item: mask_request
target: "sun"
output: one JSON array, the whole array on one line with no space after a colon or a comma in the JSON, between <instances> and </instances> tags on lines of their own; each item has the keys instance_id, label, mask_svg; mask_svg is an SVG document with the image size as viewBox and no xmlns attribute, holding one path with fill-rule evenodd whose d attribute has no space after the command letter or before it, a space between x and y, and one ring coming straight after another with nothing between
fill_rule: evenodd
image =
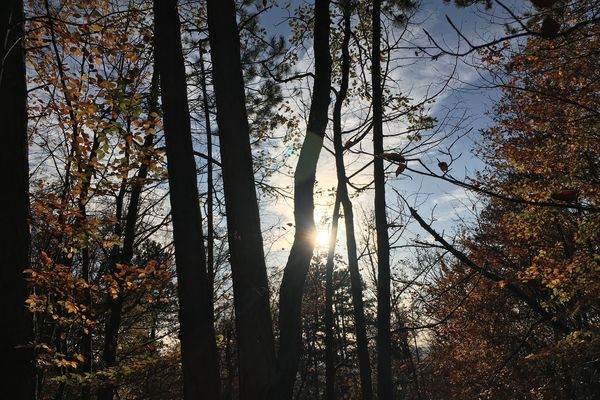
<instances>
[{"instance_id":1,"label":"sun","mask_svg":"<svg viewBox=\"0 0 600 400\"><path fill-rule=\"evenodd\" d=\"M329 233L325 230L318 230L315 236L315 244L320 247L324 247L328 246L329 242Z\"/></svg>"}]
</instances>

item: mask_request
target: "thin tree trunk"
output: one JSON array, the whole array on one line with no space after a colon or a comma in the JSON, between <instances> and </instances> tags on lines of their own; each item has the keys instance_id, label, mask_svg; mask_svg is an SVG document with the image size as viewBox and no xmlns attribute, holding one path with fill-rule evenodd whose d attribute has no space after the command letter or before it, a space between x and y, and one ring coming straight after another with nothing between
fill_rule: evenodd
<instances>
[{"instance_id":1,"label":"thin tree trunk","mask_svg":"<svg viewBox=\"0 0 600 400\"><path fill-rule=\"evenodd\" d=\"M336 193L336 198L333 212L326 266L325 303L325 362L326 400L334 400L335 396L335 359L334 338L334 320L333 301L334 287L333 282L334 260L338 226L340 205L339 197Z\"/></svg>"},{"instance_id":2,"label":"thin tree trunk","mask_svg":"<svg viewBox=\"0 0 600 400\"><path fill-rule=\"evenodd\" d=\"M313 193L317 164L328 121L328 110L330 101L331 71L331 58L329 44L330 23L329 0L315 0L314 45L315 66L313 91L306 135L300 153L294 176L294 203L295 237L283 275L280 291L279 306L279 317L280 339L277 361L277 368L271 393L271 399L291 399L302 347L301 307L304 284L314 249L315 226L314 221L314 197Z\"/></svg>"},{"instance_id":3,"label":"thin tree trunk","mask_svg":"<svg viewBox=\"0 0 600 400\"><path fill-rule=\"evenodd\" d=\"M226 329L225 340L226 340L225 351L225 362L227 370L227 381L226 381L223 399L226 400L233 400L234 374L234 365L233 365L231 344L233 339L232 336L232 327L227 325Z\"/></svg>"},{"instance_id":4,"label":"thin tree trunk","mask_svg":"<svg viewBox=\"0 0 600 400\"><path fill-rule=\"evenodd\" d=\"M372 12L372 90L373 126L374 175L375 193L374 208L375 212L377 243L377 261L378 265L377 286L377 383L378 400L391 400L393 393L391 366L390 306L390 261L388 227L386 216L385 183L385 177L382 154L383 150L383 116L381 74L381 23L380 19L381 5L381 0L374 0Z\"/></svg>"},{"instance_id":5,"label":"thin tree trunk","mask_svg":"<svg viewBox=\"0 0 600 400\"><path fill-rule=\"evenodd\" d=\"M123 279L119 273L118 266L120 259L120 250L118 245L113 245L108 259L109 269L112 278L117 284L118 291L115 298L112 293L108 296L108 301L109 315L106 322L102 358L105 368L111 368L117 365L116 359L118 342L118 335L121 323L123 299L123 294L122 292L124 285ZM122 178L119 191L116 197L115 206L115 221L113 229L114 237L121 238L123 231L122 224L123 212L127 183L127 178ZM116 388L110 382L98 389L98 400L112 400ZM125 146L125 158L129 160L129 145ZM130 124L128 119L127 131L130 132Z\"/></svg>"},{"instance_id":6,"label":"thin tree trunk","mask_svg":"<svg viewBox=\"0 0 600 400\"><path fill-rule=\"evenodd\" d=\"M210 112L207 90L207 75L205 70L203 49L200 47L199 51L200 53L201 80L203 109L205 120L205 125L207 141L206 147L207 157L207 205L206 203L207 213L207 271L209 283L209 288L212 294L214 290L214 229L213 225L214 221L213 210L213 173L212 134ZM214 302L211 302L211 314L214 321Z\"/></svg>"},{"instance_id":7,"label":"thin tree trunk","mask_svg":"<svg viewBox=\"0 0 600 400\"><path fill-rule=\"evenodd\" d=\"M92 373L92 357L93 353L92 340L92 332L90 328L87 332L82 332L81 343L84 360L80 367L80 373L84 374L88 373ZM88 246L86 245L82 250L82 279L89 284L90 280L90 259ZM88 311L92 309L92 298L91 285L84 291L84 301ZM83 400L87 400L91 399L91 386L86 383L82 389L81 396Z\"/></svg>"},{"instance_id":8,"label":"thin tree trunk","mask_svg":"<svg viewBox=\"0 0 600 400\"><path fill-rule=\"evenodd\" d=\"M207 0L209 36L213 75L213 84L216 98L222 169L227 218L228 237L234 294L234 301L239 357L239 376L240 398L244 400L259 400L265 398L268 388L274 362L274 345L267 273L265 262L257 198L255 190L249 127L245 102L244 84L240 56L240 47L234 0Z\"/></svg>"},{"instance_id":9,"label":"thin tree trunk","mask_svg":"<svg viewBox=\"0 0 600 400\"><path fill-rule=\"evenodd\" d=\"M142 158L140 167L136 177L131 180L132 187L126 215L124 229L121 228L122 211L127 181L123 181L117 201L117 222L115 230L115 235L120 238L123 234L123 245L121 249L115 245L111 263L113 278L122 283L116 272L116 263L126 265L131 264L134 252L135 236L135 231L143 187L148 174L148 169L153 157L147 152ZM113 367L117 365L117 357L118 336L122 318L123 299L120 293L116 299L109 297L109 317L106 323L103 356L104 367ZM147 107L147 113L149 117L153 113L159 113L158 101L159 89L159 74L155 62ZM99 388L98 395L98 400L112 400L114 393L113 385ZM146 135L142 148L147 151L153 147L155 139L153 135Z\"/></svg>"},{"instance_id":10,"label":"thin tree trunk","mask_svg":"<svg viewBox=\"0 0 600 400\"><path fill-rule=\"evenodd\" d=\"M11 325L0 329L0 349L5 367L0 379L3 395L7 398L18 400L33 399L35 385L31 348L19 347L32 341L32 320L24 305L29 293L22 271L30 267L29 200L28 151L27 128L27 94L25 61L23 47L23 4L21 0L5 0L0 2L0 94L0 119L2 123L2 144L0 148L0 171L3 190L0 207L0 250L2 257L2 268L0 268L0 321Z\"/></svg>"},{"instance_id":11,"label":"thin tree trunk","mask_svg":"<svg viewBox=\"0 0 600 400\"><path fill-rule=\"evenodd\" d=\"M334 106L333 115L333 124L335 155L338 183L338 196L343 207L348 257L348 265L350 274L352 299L355 324L361 386L362 400L371 400L373 397L371 371L368 348L362 291L362 281L358 265L357 248L355 235L352 204L347 189L347 180L343 156L341 116L342 106L347 94L350 66L349 44L351 33L351 10L347 7L344 11L344 33L342 47L342 62L341 83Z\"/></svg>"},{"instance_id":12,"label":"thin tree trunk","mask_svg":"<svg viewBox=\"0 0 600 400\"><path fill-rule=\"evenodd\" d=\"M181 352L184 388L184 400L196 400L202 398L218 399L220 382L214 328L211 311L212 294L209 290L197 185L196 168L194 157L187 94L185 69L180 34L180 24L176 0L154 0L156 60L159 69L168 171L178 287Z\"/></svg>"}]
</instances>

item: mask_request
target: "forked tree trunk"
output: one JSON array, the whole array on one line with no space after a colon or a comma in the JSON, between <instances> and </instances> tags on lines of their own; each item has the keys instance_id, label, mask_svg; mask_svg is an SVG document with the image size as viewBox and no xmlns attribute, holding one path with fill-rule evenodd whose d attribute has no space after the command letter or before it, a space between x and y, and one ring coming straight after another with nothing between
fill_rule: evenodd
<instances>
[{"instance_id":1,"label":"forked tree trunk","mask_svg":"<svg viewBox=\"0 0 600 400\"><path fill-rule=\"evenodd\" d=\"M217 107L217 120L219 131L221 159L227 218L228 237L233 285L239 360L239 388L241 400L261 400L266 396L274 362L274 346L268 284L257 199L255 189L249 129L240 56L240 47L234 0L207 0L210 49L212 61L213 83Z\"/></svg>"},{"instance_id":2,"label":"forked tree trunk","mask_svg":"<svg viewBox=\"0 0 600 400\"><path fill-rule=\"evenodd\" d=\"M276 371L270 396L272 400L291 399L302 347L301 307L304 284L314 249L315 230L314 217L314 198L313 193L317 164L328 121L328 111L330 100L331 70L331 58L329 44L330 21L329 8L330 0L315 0L314 39L314 47L315 67L313 91L306 134L300 153L294 176L294 205L295 237L284 272L280 289L279 308L279 321L280 337Z\"/></svg>"},{"instance_id":3,"label":"forked tree trunk","mask_svg":"<svg viewBox=\"0 0 600 400\"><path fill-rule=\"evenodd\" d=\"M374 0L372 12L372 91L373 125L374 174L375 196L374 206L376 223L378 275L377 280L377 373L378 400L391 400L393 392L391 368L390 304L390 261L388 227L386 216L385 183L383 160L381 155L384 151L383 144L383 115L381 73L381 23L380 19L381 5L381 0Z\"/></svg>"},{"instance_id":4,"label":"forked tree trunk","mask_svg":"<svg viewBox=\"0 0 600 400\"><path fill-rule=\"evenodd\" d=\"M32 319L25 307L28 291L22 270L30 268L29 199L27 120L27 95L25 61L23 47L23 4L21 0L2 0L0 5L0 114L2 143L0 147L0 173L3 190L0 199L0 252L2 256L2 265L0 269L0 321L7 325L0 329L0 352L4 368L0 378L2 397L18 400L34 399L34 387L32 353L30 349L18 346L29 344L32 339Z\"/></svg>"},{"instance_id":5,"label":"forked tree trunk","mask_svg":"<svg viewBox=\"0 0 600 400\"><path fill-rule=\"evenodd\" d=\"M343 156L341 116L342 106L347 94L350 69L349 43L351 34L351 15L350 6L346 5L344 11L344 33L342 45L342 56L341 83L334 106L333 115L333 125L335 156L338 182L338 196L343 207L346 235L346 240L351 286L351 291L355 324L357 349L358 354L362 399L369 400L373 398L371 371L368 349L368 343L364 310L364 304L362 296L362 281L359 269L353 215L353 209L347 188L347 180Z\"/></svg>"},{"instance_id":6,"label":"forked tree trunk","mask_svg":"<svg viewBox=\"0 0 600 400\"><path fill-rule=\"evenodd\" d=\"M201 398L218 399L220 383L215 335L211 312L212 293L209 289L206 268L206 262L197 186L196 167L193 151L189 110L187 98L186 78L180 33L180 24L176 0L154 0L156 60L159 70L170 194L178 287L180 332L184 393L184 400L196 400Z\"/></svg>"}]
</instances>

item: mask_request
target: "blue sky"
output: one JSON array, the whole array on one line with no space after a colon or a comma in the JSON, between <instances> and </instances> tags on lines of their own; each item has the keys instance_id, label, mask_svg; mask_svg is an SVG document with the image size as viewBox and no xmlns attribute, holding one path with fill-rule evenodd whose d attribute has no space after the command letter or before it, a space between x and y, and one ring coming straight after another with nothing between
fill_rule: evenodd
<instances>
[{"instance_id":1,"label":"blue sky","mask_svg":"<svg viewBox=\"0 0 600 400\"><path fill-rule=\"evenodd\" d=\"M479 130L490 126L489 112L500 95L498 90L481 88L487 85L485 76L476 66L479 61L474 54L460 59L444 56L434 61L429 57L414 58L398 71L399 88L416 101L423 98L427 90L434 91L455 71L448 87L431 107L430 114L441 120L449 118L448 124L439 126L442 132L450 132L453 125L459 125L450 137L465 134L452 148L452 156L462 155L452 164L450 172L456 178L464 178L483 168L483 164L471 152L480 140ZM474 43L481 43L502 35L504 31L502 10L494 9L488 11L481 7L456 8L439 0L424 0L419 10L413 18L414 25L406 36L408 43L425 47L430 44L425 34L425 28L439 44L456 51L459 38L446 19L447 15L468 39ZM450 235L458 229L458 219L473 219L472 196L460 188L437 179L406 173L396 177L392 168L388 170L387 204L393 207L399 201L392 187L407 196L410 202L417 205L422 215L428 217L435 216L435 228ZM260 211L267 243L275 239L275 244L268 247L268 260L271 267L283 269L293 238L293 230L285 225L293 221L293 210L291 200L282 199L265 203ZM304 1L294 1L287 10L283 1L262 16L262 23L268 31L286 36L290 33L285 19L297 4L308 4ZM318 189L331 189L336 184L334 163L331 155L323 150L317 171ZM329 220L333 206L333 196L316 195L315 218L323 238L329 227ZM432 149L420 158L436 172L438 160L449 161L443 152L451 142L447 141L440 146ZM361 210L372 209L373 194L371 190L354 198L355 215L362 216ZM369 160L366 155L359 156L347 154L347 166L349 174ZM399 242L410 242L417 234L427 241L427 235L417 226L409 225ZM302 54L296 69L301 72L311 69L311 54ZM284 186L293 184L291 177L283 174L275 175L271 180L272 184ZM351 103L343 117L345 125L351 126L356 116ZM295 167L296 159L294 154L286 160L286 167ZM386 148L392 148L399 143L393 139L387 139ZM364 150L368 153L371 139L367 136L364 140ZM403 125L402 120L396 125L387 126L388 132ZM305 90L303 95L305 104L309 104L309 93ZM357 235L363 228L364 221L358 220ZM272 154L280 154L286 149L274 148ZM369 167L364 175L366 180L373 170ZM405 258L406 254L395 254L398 259ZM388 219L394 218L394 211L390 210ZM413 55L415 50L406 50L407 54ZM409 167L416 167L416 163L409 163ZM344 236L343 229L337 238ZM358 175L357 184L362 180ZM306 80L303 85L311 85Z\"/></svg>"}]
</instances>

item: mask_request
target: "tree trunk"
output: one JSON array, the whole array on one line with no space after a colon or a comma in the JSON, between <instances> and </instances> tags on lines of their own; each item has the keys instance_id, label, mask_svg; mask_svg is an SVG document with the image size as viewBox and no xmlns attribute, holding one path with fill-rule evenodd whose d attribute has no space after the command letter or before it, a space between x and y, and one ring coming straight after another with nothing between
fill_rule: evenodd
<instances>
[{"instance_id":1,"label":"tree trunk","mask_svg":"<svg viewBox=\"0 0 600 400\"><path fill-rule=\"evenodd\" d=\"M347 189L347 180L343 156L341 117L342 106L347 94L350 66L349 44L351 33L351 10L347 7L344 11L344 33L342 47L342 60L341 83L334 106L333 115L333 122L335 157L338 182L338 196L343 207L348 257L348 265L350 274L351 288L356 334L362 397L363 400L371 400L373 397L371 371L368 348L362 291L362 281L358 265L357 248L354 227L352 204Z\"/></svg>"},{"instance_id":2,"label":"tree trunk","mask_svg":"<svg viewBox=\"0 0 600 400\"><path fill-rule=\"evenodd\" d=\"M337 193L333 213L326 266L325 303L325 375L326 387L325 396L326 400L334 400L335 396L335 359L334 338L334 320L333 301L334 287L333 283L334 261L335 251L339 218L340 202Z\"/></svg>"},{"instance_id":3,"label":"tree trunk","mask_svg":"<svg viewBox=\"0 0 600 400\"><path fill-rule=\"evenodd\" d=\"M145 154L142 158L140 167L136 177L131 180L132 187L123 230L121 226L122 210L127 182L124 179L117 201L117 222L115 233L117 237L123 236L123 246L120 250L118 246L114 247L115 252L111 262L113 278L122 283L117 275L116 263L126 265L131 264L134 252L135 236L135 231L140 204L142 191L151 161L151 155ZM123 299L121 293L115 300L110 296L108 301L109 309L109 317L106 323L103 356L104 367L113 367L117 365L117 354L118 338L122 317ZM159 74L155 64L152 78L147 109L147 114L158 113ZM108 386L99 388L98 395L98 400L112 400L114 393L114 387ZM144 140L143 149L148 151L154 144L154 135L147 135Z\"/></svg>"},{"instance_id":4,"label":"tree trunk","mask_svg":"<svg viewBox=\"0 0 600 400\"><path fill-rule=\"evenodd\" d=\"M213 210L213 168L212 135L210 111L207 89L207 75L205 70L203 50L201 46L199 50L200 54L201 80L203 110L205 119L205 125L207 141L206 145L207 161L207 201L206 205L207 219L207 271L209 283L209 288L212 294L214 291L214 277L215 273L214 260L214 229L213 225L214 221ZM211 314L214 321L214 302L211 302Z\"/></svg>"},{"instance_id":5,"label":"tree trunk","mask_svg":"<svg viewBox=\"0 0 600 400\"><path fill-rule=\"evenodd\" d=\"M277 368L271 393L271 399L291 399L302 347L301 305L304 285L314 248L315 225L314 220L314 198L313 193L317 164L328 121L328 109L330 101L331 71L331 58L329 44L330 21L329 10L330 0L315 0L314 44L315 74L311 104L306 135L300 153L294 176L294 203L295 237L284 272L280 289L279 308L279 317L280 339L277 361Z\"/></svg>"},{"instance_id":6,"label":"tree trunk","mask_svg":"<svg viewBox=\"0 0 600 400\"><path fill-rule=\"evenodd\" d=\"M236 21L235 2L231 0L207 0L210 47L213 71L213 84L216 98L223 180L227 219L228 236L234 295L239 357L239 375L240 399L245 400L259 400L265 398L268 388L274 362L274 347L268 285L257 198L255 190L249 127L246 109L238 30Z\"/></svg>"},{"instance_id":7,"label":"tree trunk","mask_svg":"<svg viewBox=\"0 0 600 400\"><path fill-rule=\"evenodd\" d=\"M381 155L384 151L383 146L383 117L381 71L381 53L380 49L381 43L381 25L380 16L381 0L374 0L372 12L372 90L373 126L374 175L375 195L374 208L375 212L377 243L377 260L378 264L377 287L377 373L378 400L391 400L393 392L391 368L390 304L390 261L388 227L386 216L385 183L385 178L383 162Z\"/></svg>"},{"instance_id":8,"label":"tree trunk","mask_svg":"<svg viewBox=\"0 0 600 400\"><path fill-rule=\"evenodd\" d=\"M187 93L185 68L180 35L180 24L176 0L154 0L156 60L159 71L166 146L167 161L178 286L181 353L185 400L205 398L218 399L220 382L214 328L211 311L212 294L208 287L205 254L197 185L196 166L194 158Z\"/></svg>"},{"instance_id":9,"label":"tree trunk","mask_svg":"<svg viewBox=\"0 0 600 400\"><path fill-rule=\"evenodd\" d=\"M0 251L2 255L2 266L0 270L0 321L9 325L0 330L0 349L5 367L0 380L4 397L17 400L34 399L34 372L31 349L17 346L30 344L32 337L32 323L31 316L26 310L24 303L28 296L28 290L22 271L30 267L29 198L27 120L27 94L25 61L22 43L23 37L23 4L21 0L5 0L0 2L0 94L0 119L2 123L2 144L0 148L0 173L3 187L0 208Z\"/></svg>"}]
</instances>

